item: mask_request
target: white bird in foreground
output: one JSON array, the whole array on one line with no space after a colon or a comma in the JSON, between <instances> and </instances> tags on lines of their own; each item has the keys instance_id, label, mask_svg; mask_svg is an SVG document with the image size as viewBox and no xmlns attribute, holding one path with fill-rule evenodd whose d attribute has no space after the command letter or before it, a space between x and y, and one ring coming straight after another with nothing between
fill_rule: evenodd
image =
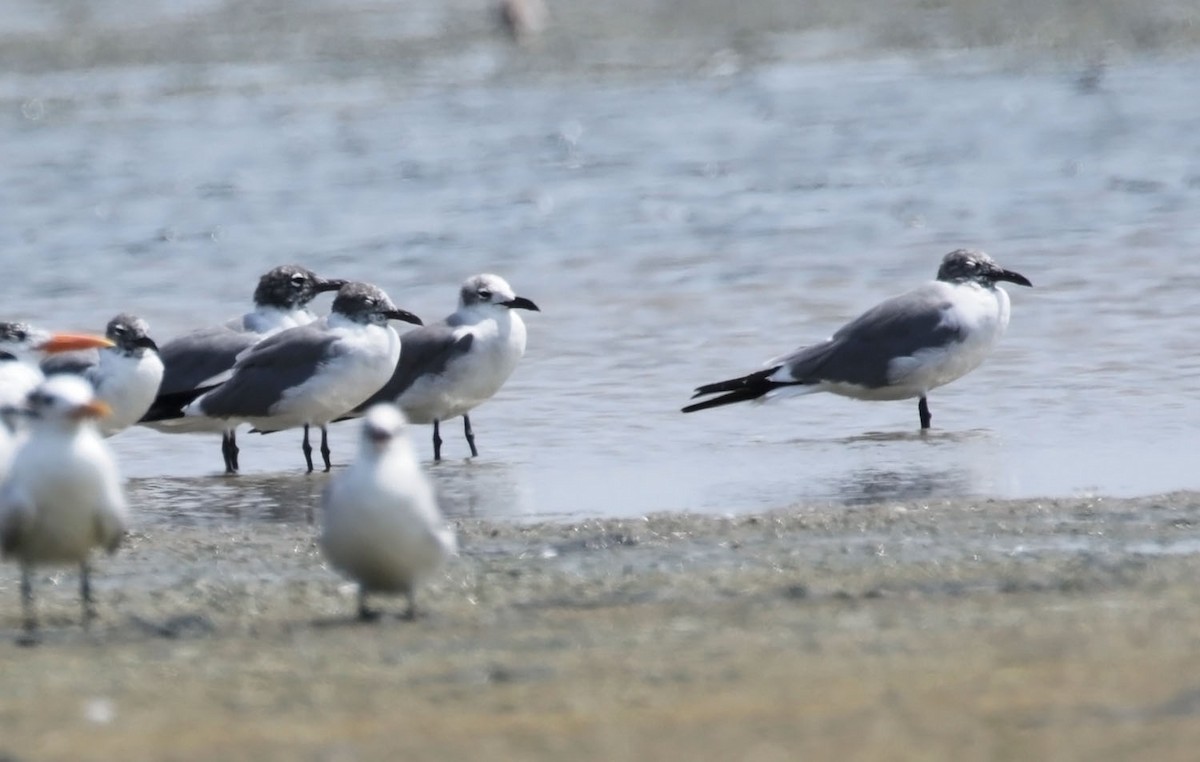
<instances>
[{"instance_id":1,"label":"white bird in foreground","mask_svg":"<svg viewBox=\"0 0 1200 762\"><path fill-rule=\"evenodd\" d=\"M52 356L42 362L41 367L44 374L69 373L83 376L93 385L97 399L109 406L111 413L97 423L102 435L109 437L138 422L154 402L164 373L164 366L155 343L149 336L149 326L145 320L127 313L121 313L110 320L106 328L106 337L114 343L113 347Z\"/></svg>"},{"instance_id":2,"label":"white bird in foreground","mask_svg":"<svg viewBox=\"0 0 1200 762\"><path fill-rule=\"evenodd\" d=\"M464 432L472 456L478 455L468 411L494 396L514 371L526 348L526 330L524 322L514 309L540 311L536 304L527 298L516 296L511 286L500 276L481 273L468 279L461 286L457 311L441 321L406 333L401 338L401 355L390 380L366 401L356 408L357 414L380 402L393 402L400 406L410 423L433 424L434 460L440 460L442 439L439 430L439 422L462 415L464 419Z\"/></svg>"},{"instance_id":3,"label":"white bird in foreground","mask_svg":"<svg viewBox=\"0 0 1200 762\"><path fill-rule=\"evenodd\" d=\"M917 397L921 429L929 429L931 418L926 397L931 390L956 380L980 365L1006 330L1011 313L1008 294L996 285L1000 280L1031 287L1030 280L1019 274L1002 268L983 252L960 249L944 256L935 280L901 295L887 299L838 330L831 338L767 362L769 368L741 377L698 387L692 398L719 393L725 394L684 407L686 413L743 401L769 399L824 391L863 400L899 400Z\"/></svg>"},{"instance_id":4,"label":"white bird in foreground","mask_svg":"<svg viewBox=\"0 0 1200 762\"><path fill-rule=\"evenodd\" d=\"M29 393L44 381L44 375L37 365L37 353L49 355L86 349L110 347L114 344L106 338L86 334L52 333L36 330L25 324L13 322L0 322L0 485L4 481L23 426L18 411L25 403Z\"/></svg>"},{"instance_id":5,"label":"white bird in foreground","mask_svg":"<svg viewBox=\"0 0 1200 762\"><path fill-rule=\"evenodd\" d=\"M31 430L13 459L9 477L0 493L0 556L16 560L21 566L21 590L26 632L31 636L37 627L32 588L32 569L39 565L79 564L84 627L96 615L90 584L89 555L95 546L114 553L127 531L127 509L115 458L98 432L94 421L108 412L105 404L96 400L89 382L77 376L59 375L48 379L30 394L26 404Z\"/></svg>"},{"instance_id":6,"label":"white bird in foreground","mask_svg":"<svg viewBox=\"0 0 1200 762\"><path fill-rule=\"evenodd\" d=\"M403 593L408 599L406 618L416 617L415 588L419 580L439 569L456 550L455 533L445 522L437 506L430 483L417 462L402 412L391 404L377 404L368 410L363 419L359 457L344 471L333 478L324 493L321 547L330 564L359 583L358 616L364 620L377 618L379 614L367 607L368 593Z\"/></svg>"}]
</instances>

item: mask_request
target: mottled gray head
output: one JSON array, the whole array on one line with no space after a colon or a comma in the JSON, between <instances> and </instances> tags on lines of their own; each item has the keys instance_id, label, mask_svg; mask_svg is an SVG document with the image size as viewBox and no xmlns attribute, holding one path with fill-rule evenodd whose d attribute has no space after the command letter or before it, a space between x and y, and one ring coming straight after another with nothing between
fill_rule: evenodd
<instances>
[{"instance_id":1,"label":"mottled gray head","mask_svg":"<svg viewBox=\"0 0 1200 762\"><path fill-rule=\"evenodd\" d=\"M937 274L937 280L953 283L976 282L990 287L998 281L1005 281L1025 286L1032 286L1028 279L1018 273L1001 268L991 257L981 251L959 249L949 253L944 257Z\"/></svg>"},{"instance_id":2,"label":"mottled gray head","mask_svg":"<svg viewBox=\"0 0 1200 762\"><path fill-rule=\"evenodd\" d=\"M459 300L460 307L466 307L489 304L505 307L540 311L536 304L528 299L516 296L512 288L504 279L497 275L484 273L470 277L462 284Z\"/></svg>"},{"instance_id":3,"label":"mottled gray head","mask_svg":"<svg viewBox=\"0 0 1200 762\"><path fill-rule=\"evenodd\" d=\"M258 306L265 306L286 309L299 309L307 305L320 293L328 291L338 291L347 281L322 279L310 270L296 265L283 265L275 268L261 276L254 295L254 303Z\"/></svg>"},{"instance_id":4,"label":"mottled gray head","mask_svg":"<svg viewBox=\"0 0 1200 762\"><path fill-rule=\"evenodd\" d=\"M17 358L19 353L27 349L34 330L27 324L18 322L0 322L0 359L12 360Z\"/></svg>"},{"instance_id":5,"label":"mottled gray head","mask_svg":"<svg viewBox=\"0 0 1200 762\"><path fill-rule=\"evenodd\" d=\"M332 305L332 312L339 314L354 322L381 325L392 319L400 320L422 326L422 321L412 313L397 308L383 290L373 285L360 282L349 282L340 289Z\"/></svg>"},{"instance_id":6,"label":"mottled gray head","mask_svg":"<svg viewBox=\"0 0 1200 762\"><path fill-rule=\"evenodd\" d=\"M128 313L121 313L110 320L106 328L106 337L116 345L115 350L125 354L141 356L148 351L158 352L158 348L154 341L149 337L149 325L144 319Z\"/></svg>"}]
</instances>

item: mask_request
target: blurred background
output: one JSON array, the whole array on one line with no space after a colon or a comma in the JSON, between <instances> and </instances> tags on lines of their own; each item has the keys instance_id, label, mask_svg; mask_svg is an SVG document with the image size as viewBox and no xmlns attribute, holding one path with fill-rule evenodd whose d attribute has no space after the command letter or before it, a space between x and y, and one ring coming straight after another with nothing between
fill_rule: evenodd
<instances>
[{"instance_id":1,"label":"blurred background","mask_svg":"<svg viewBox=\"0 0 1200 762\"><path fill-rule=\"evenodd\" d=\"M458 283L475 272L497 271L544 310L529 317L529 354L504 391L472 416L482 457L467 465L457 425L448 426L447 463L433 470L450 513L525 516L631 515L655 510L748 511L812 501L847 503L903 498L1147 493L1195 486L1190 451L1197 425L1200 156L1197 2L911 0L511 2L428 1L6 0L0 42L0 296L4 318L97 331L119 310L146 316L158 341L245 312L259 274L277 264L299 262L326 276L371 280L428 321L453 311ZM918 437L915 402L861 403L825 395L683 417L678 411L695 385L751 371L768 358L822 338L878 300L931 278L948 249L978 247L1035 282L1034 290L1013 288L1013 326L995 356L978 371L931 396L935 432ZM114 440L127 470L150 495L170 495L221 469L217 441L133 430ZM302 464L297 434L243 441L244 485L270 494ZM333 429L335 463L351 457L354 428ZM428 429L419 428L419 450L429 458Z\"/></svg>"}]
</instances>

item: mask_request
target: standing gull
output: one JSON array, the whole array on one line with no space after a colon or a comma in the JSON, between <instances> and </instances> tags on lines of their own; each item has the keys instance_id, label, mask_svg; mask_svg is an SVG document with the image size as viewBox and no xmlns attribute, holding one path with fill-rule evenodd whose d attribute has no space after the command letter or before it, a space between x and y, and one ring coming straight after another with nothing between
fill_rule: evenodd
<instances>
[{"instance_id":1,"label":"standing gull","mask_svg":"<svg viewBox=\"0 0 1200 762\"><path fill-rule=\"evenodd\" d=\"M114 553L126 531L127 511L115 460L96 428L94 420L106 414L107 406L95 399L89 382L77 376L60 375L49 378L29 395L27 403L31 423L29 435L15 455L10 474L0 494L0 556L15 559L21 566L21 591L27 635L32 636L38 625L33 604L32 567L44 564L79 564L80 584L84 626L95 616L88 559L92 548L99 547Z\"/></svg>"},{"instance_id":2,"label":"standing gull","mask_svg":"<svg viewBox=\"0 0 1200 762\"><path fill-rule=\"evenodd\" d=\"M351 282L340 289L326 321L287 329L267 338L239 357L228 380L209 392L200 392L194 401L183 400L184 408L164 414L220 420L226 431L245 421L264 432L304 426L303 449L309 473L313 470L309 426L322 427L321 451L327 472L331 465L325 425L350 411L387 381L401 353L400 338L386 322L396 319L420 325L419 317L397 308L383 291L369 284Z\"/></svg>"},{"instance_id":3,"label":"standing gull","mask_svg":"<svg viewBox=\"0 0 1200 762\"><path fill-rule=\"evenodd\" d=\"M917 397L921 429L929 429L931 419L926 396L933 389L957 379L979 366L1005 331L1011 314L1008 294L996 285L1000 280L1031 287L1030 280L1019 274L1002 268L983 252L959 249L944 256L935 280L910 291L883 301L837 331L830 339L767 362L769 368L748 375L699 387L693 397L724 393L683 408L686 413L748 400L762 400L825 391L862 400L899 400Z\"/></svg>"},{"instance_id":4,"label":"standing gull","mask_svg":"<svg viewBox=\"0 0 1200 762\"><path fill-rule=\"evenodd\" d=\"M197 417L163 419L163 415L195 396L196 390L216 385L227 379L239 355L265 338L282 330L312 323L318 318L307 308L311 301L321 292L336 291L346 283L342 280L325 280L308 269L295 265L283 265L275 268L261 276L253 297L254 310L217 326L196 330L166 343L161 350L165 370L156 402L142 423L165 433L218 432L222 433L222 451L226 473L235 473L239 468L235 429L222 421Z\"/></svg>"},{"instance_id":5,"label":"standing gull","mask_svg":"<svg viewBox=\"0 0 1200 762\"><path fill-rule=\"evenodd\" d=\"M87 334L53 333L37 330L24 323L12 322L0 322L0 483L2 483L17 444L17 435L22 426L18 409L25 404L28 394L45 380L37 364L37 354L50 355L112 346L112 342L105 338Z\"/></svg>"},{"instance_id":6,"label":"standing gull","mask_svg":"<svg viewBox=\"0 0 1200 762\"><path fill-rule=\"evenodd\" d=\"M366 605L369 592L403 593L408 599L406 618L415 618L415 587L420 578L437 570L456 549L455 533L444 522L425 474L421 471L411 444L402 412L392 404L378 404L365 411L359 455L346 471L337 475L325 490L320 546L331 564L359 583L358 616L365 621L379 616Z\"/></svg>"},{"instance_id":7,"label":"standing gull","mask_svg":"<svg viewBox=\"0 0 1200 762\"><path fill-rule=\"evenodd\" d=\"M41 367L44 374L69 373L83 376L94 386L98 400L107 404L112 412L97 423L103 436L111 436L134 424L148 411L158 392L164 368L157 346L148 334L149 328L145 320L126 312L114 317L107 325L106 336L115 346L102 349L55 355L43 361Z\"/></svg>"},{"instance_id":8,"label":"standing gull","mask_svg":"<svg viewBox=\"0 0 1200 762\"><path fill-rule=\"evenodd\" d=\"M498 275L480 274L467 279L461 286L457 311L438 323L408 332L402 338L402 352L390 381L355 410L360 413L377 402L394 401L412 423L433 424L434 460L441 459L440 422L461 415L464 419L464 432L472 456L478 456L468 412L494 395L514 371L526 348L526 330L523 320L513 309L540 310L530 299L516 296L510 285Z\"/></svg>"}]
</instances>

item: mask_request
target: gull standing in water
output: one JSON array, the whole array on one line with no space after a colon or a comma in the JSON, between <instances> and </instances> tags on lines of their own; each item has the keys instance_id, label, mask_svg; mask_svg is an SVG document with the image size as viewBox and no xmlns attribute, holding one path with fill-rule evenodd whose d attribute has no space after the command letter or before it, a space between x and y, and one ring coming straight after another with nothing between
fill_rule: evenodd
<instances>
[{"instance_id":1,"label":"gull standing in water","mask_svg":"<svg viewBox=\"0 0 1200 762\"><path fill-rule=\"evenodd\" d=\"M407 433L404 414L392 404L377 404L366 411L363 419L360 449L356 460L343 472L333 478L324 493L320 545L329 563L359 583L358 615L361 620L376 619L380 614L367 606L368 593L398 593L407 596L406 619L416 617L415 588L420 579L439 569L456 550L455 534L446 524L436 504L431 486L419 465Z\"/></svg>"},{"instance_id":2,"label":"gull standing in water","mask_svg":"<svg viewBox=\"0 0 1200 762\"><path fill-rule=\"evenodd\" d=\"M149 336L149 326L145 320L125 312L114 317L107 325L106 336L115 346L103 349L56 355L42 361L41 368L45 374L69 373L84 376L93 386L98 400L108 405L112 413L97 422L103 437L111 436L136 423L149 409L156 397L163 376L164 366L155 343Z\"/></svg>"},{"instance_id":3,"label":"gull standing in water","mask_svg":"<svg viewBox=\"0 0 1200 762\"><path fill-rule=\"evenodd\" d=\"M464 432L472 456L478 455L468 412L493 396L513 373L526 348L526 330L523 320L513 309L540 311L534 301L518 296L503 278L492 274L480 274L467 279L460 288L458 310L440 322L406 333L402 338L402 351L391 380L355 410L360 413L377 402L396 402L411 423L433 424L434 460L440 460L442 440L438 423L461 415L464 419Z\"/></svg>"},{"instance_id":4,"label":"gull standing in water","mask_svg":"<svg viewBox=\"0 0 1200 762\"><path fill-rule=\"evenodd\" d=\"M265 338L283 330L313 323L318 317L307 307L319 293L339 290L346 281L324 279L307 269L294 264L275 267L261 277L254 294L254 310L217 326L196 330L166 343L160 350L165 369L157 400L141 423L164 433L217 432L222 433L222 451L226 474L236 473L239 468L235 428L227 428L225 421L196 417L162 419L164 415L194 397L196 390L215 386L227 379L239 355Z\"/></svg>"},{"instance_id":5,"label":"gull standing in water","mask_svg":"<svg viewBox=\"0 0 1200 762\"><path fill-rule=\"evenodd\" d=\"M31 430L14 457L9 477L0 493L0 556L17 560L21 568L21 592L27 636L32 637L37 627L32 588L33 567L45 564L79 564L84 627L95 615L90 579L89 555L96 546L114 553L127 530L127 508L114 457L97 430L94 421L107 413L107 405L96 400L90 384L80 376L58 375L48 379L31 393L26 401Z\"/></svg>"},{"instance_id":6,"label":"gull standing in water","mask_svg":"<svg viewBox=\"0 0 1200 762\"><path fill-rule=\"evenodd\" d=\"M400 338L387 321L400 320L421 325L418 317L396 307L382 290L370 284L351 282L340 289L327 320L284 330L262 341L239 357L228 380L211 391L196 390L194 401L182 400L185 407L172 411L158 411L163 415L198 417L220 421L228 431L244 421L265 432L304 426L303 449L309 473L313 471L309 426L321 427L321 450L326 472L331 466L325 425L350 411L387 381L401 353Z\"/></svg>"},{"instance_id":7,"label":"gull standing in water","mask_svg":"<svg viewBox=\"0 0 1200 762\"><path fill-rule=\"evenodd\" d=\"M831 338L767 362L768 368L742 377L697 387L693 398L713 394L721 395L682 408L687 413L743 401L758 401L823 391L863 400L899 400L917 397L921 430L928 429L932 423L926 396L933 389L956 380L980 365L1006 330L1010 315L1010 299L997 283L1003 281L1025 286L1033 285L1023 275L1004 269L983 252L959 249L944 256L935 280L903 294L887 299L838 330Z\"/></svg>"}]
</instances>

